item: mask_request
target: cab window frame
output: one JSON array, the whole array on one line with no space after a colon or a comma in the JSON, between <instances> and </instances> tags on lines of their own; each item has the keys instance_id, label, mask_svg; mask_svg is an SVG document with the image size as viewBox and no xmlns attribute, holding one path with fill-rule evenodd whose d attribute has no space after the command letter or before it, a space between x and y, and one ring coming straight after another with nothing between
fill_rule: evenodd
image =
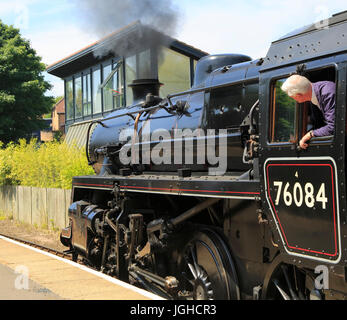
<instances>
[{"instance_id":1,"label":"cab window frame","mask_svg":"<svg viewBox=\"0 0 347 320\"><path fill-rule=\"evenodd\" d=\"M273 117L274 103L274 86L277 81L283 79L287 78L295 72L288 74L284 74L280 76L275 77L270 80L270 98L269 121L267 143L270 146L290 146L298 143L303 136L307 133L308 119L308 109L310 105L310 102L306 102L301 105L298 103L296 103L296 110L295 115L296 119L295 128L295 137L292 141L282 142L271 141L273 135L274 127ZM338 76L339 71L338 67L336 63L329 63L324 65L316 66L309 68L309 67L305 70L305 74L309 76L310 74L324 70L329 69L333 69L334 73L333 79L326 79L329 81L334 81L336 85L336 99L337 101L338 85ZM336 132L337 120L335 116L335 130L334 135L330 136L320 137L313 137L310 142L312 145L331 144L334 140L336 136ZM311 82L324 81L324 79L316 79Z\"/></svg>"}]
</instances>

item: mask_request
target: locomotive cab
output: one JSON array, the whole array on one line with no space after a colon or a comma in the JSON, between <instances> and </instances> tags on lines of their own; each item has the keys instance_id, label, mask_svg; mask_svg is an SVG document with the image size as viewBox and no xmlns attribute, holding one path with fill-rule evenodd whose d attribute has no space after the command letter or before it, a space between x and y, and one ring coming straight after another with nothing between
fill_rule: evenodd
<instances>
[{"instance_id":1,"label":"locomotive cab","mask_svg":"<svg viewBox=\"0 0 347 320\"><path fill-rule=\"evenodd\" d=\"M328 45L335 46L344 35L340 24L334 24L329 31L325 30L309 30L296 37L289 36L274 43L270 49L260 73L261 92L267 93L260 96L260 110L259 121L267 124L260 127L260 142L259 163L261 167L260 179L262 184L261 195L264 204L263 208L274 233L274 243L283 249L286 255L286 262L300 269L303 259L308 268L313 272L323 266L342 274L345 267L342 249L345 245L343 236L346 217L345 137L346 117L346 56L343 52L326 57L321 57ZM325 122L312 116L315 107L309 102L298 104L281 90L281 85L293 73L303 74L312 82L331 81L336 84L334 134L322 137L312 137L306 150L300 148L299 141L308 131L324 126ZM334 283L335 290L331 288L324 290L325 298L329 299L340 290L344 291L342 282L329 273L330 285ZM276 288L279 284L275 284L272 277L272 287ZM306 59L301 58L305 51Z\"/></svg>"}]
</instances>

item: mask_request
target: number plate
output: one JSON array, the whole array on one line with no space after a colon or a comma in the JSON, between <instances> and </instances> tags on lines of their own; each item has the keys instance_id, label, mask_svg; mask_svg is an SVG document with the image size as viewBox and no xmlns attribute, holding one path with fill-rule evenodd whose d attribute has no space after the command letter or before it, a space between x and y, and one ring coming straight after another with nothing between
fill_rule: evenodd
<instances>
[{"instance_id":1,"label":"number plate","mask_svg":"<svg viewBox=\"0 0 347 320\"><path fill-rule=\"evenodd\" d=\"M289 254L308 257L319 260L326 260L337 263L340 258L340 228L336 166L332 158L278 158L267 160L264 168L266 197L277 228L286 250Z\"/></svg>"}]
</instances>

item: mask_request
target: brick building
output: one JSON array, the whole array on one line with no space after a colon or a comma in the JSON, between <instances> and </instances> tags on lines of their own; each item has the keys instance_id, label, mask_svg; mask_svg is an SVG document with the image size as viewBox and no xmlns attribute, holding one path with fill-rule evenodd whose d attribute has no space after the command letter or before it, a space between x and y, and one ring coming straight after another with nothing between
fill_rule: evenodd
<instances>
[{"instance_id":1,"label":"brick building","mask_svg":"<svg viewBox=\"0 0 347 320\"><path fill-rule=\"evenodd\" d=\"M65 99L63 98L58 102L56 104L52 110L52 131L55 132L61 131L59 132L65 133Z\"/></svg>"}]
</instances>

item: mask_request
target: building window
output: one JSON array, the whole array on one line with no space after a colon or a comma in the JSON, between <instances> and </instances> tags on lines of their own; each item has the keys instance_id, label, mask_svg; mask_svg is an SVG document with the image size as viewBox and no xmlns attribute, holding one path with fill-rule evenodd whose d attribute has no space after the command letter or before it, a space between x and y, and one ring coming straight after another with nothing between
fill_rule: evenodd
<instances>
[{"instance_id":1,"label":"building window","mask_svg":"<svg viewBox=\"0 0 347 320\"><path fill-rule=\"evenodd\" d=\"M125 62L126 92L127 105L130 105L134 103L132 89L128 87L134 80L139 79L155 79L159 76L157 76L156 66L154 62L155 58L154 53L156 52L149 49L137 53L134 55L126 58Z\"/></svg>"},{"instance_id":2,"label":"building window","mask_svg":"<svg viewBox=\"0 0 347 320\"><path fill-rule=\"evenodd\" d=\"M111 70L111 66L107 70L107 75L104 79L104 81L101 87L103 91L104 111L108 111L122 107L123 107L124 103L124 84L122 68L122 62L118 62L113 65L113 70Z\"/></svg>"},{"instance_id":3,"label":"building window","mask_svg":"<svg viewBox=\"0 0 347 320\"><path fill-rule=\"evenodd\" d=\"M194 72L195 72L197 64L198 61L194 59L193 62Z\"/></svg>"},{"instance_id":4,"label":"building window","mask_svg":"<svg viewBox=\"0 0 347 320\"><path fill-rule=\"evenodd\" d=\"M160 93L161 97L165 97L169 94L185 91L189 89L191 84L190 69L190 58L172 50L164 47L162 47L158 63L158 71L159 81L164 84L161 88Z\"/></svg>"},{"instance_id":5,"label":"building window","mask_svg":"<svg viewBox=\"0 0 347 320\"><path fill-rule=\"evenodd\" d=\"M103 110L105 111L109 111L113 109L112 90L113 89L112 78L108 79L112 71L112 69L111 65L108 65L103 68L103 80L104 82L102 86L103 94Z\"/></svg>"},{"instance_id":6,"label":"building window","mask_svg":"<svg viewBox=\"0 0 347 320\"><path fill-rule=\"evenodd\" d=\"M113 74L112 78L113 84L113 103L115 110L124 106L124 77L123 70L122 66L124 64L120 62L113 65Z\"/></svg>"},{"instance_id":7,"label":"building window","mask_svg":"<svg viewBox=\"0 0 347 320\"><path fill-rule=\"evenodd\" d=\"M75 104L75 118L83 117L82 116L82 79L81 77L77 77L74 82L75 88L74 92L75 100L74 98Z\"/></svg>"},{"instance_id":8,"label":"building window","mask_svg":"<svg viewBox=\"0 0 347 320\"><path fill-rule=\"evenodd\" d=\"M287 78L278 80L273 84L272 89L272 105L270 117L270 143L296 142L296 104L295 100L289 97L286 93L282 91L281 87Z\"/></svg>"},{"instance_id":9,"label":"building window","mask_svg":"<svg viewBox=\"0 0 347 320\"><path fill-rule=\"evenodd\" d=\"M144 51L143 51L138 54L138 63L137 61L138 67L138 79L152 79L153 77L153 75L151 65L152 65L151 60L151 50L149 49Z\"/></svg>"},{"instance_id":10,"label":"building window","mask_svg":"<svg viewBox=\"0 0 347 320\"><path fill-rule=\"evenodd\" d=\"M65 89L66 95L66 116L67 120L70 120L74 118L73 99L73 81L72 79L68 81L66 81L66 91Z\"/></svg>"},{"instance_id":11,"label":"building window","mask_svg":"<svg viewBox=\"0 0 347 320\"><path fill-rule=\"evenodd\" d=\"M132 56L131 56L125 59L125 63L126 83L126 93L127 105L131 105L133 102L133 95L132 90L129 86L136 78L136 55Z\"/></svg>"},{"instance_id":12,"label":"building window","mask_svg":"<svg viewBox=\"0 0 347 320\"><path fill-rule=\"evenodd\" d=\"M90 73L83 75L83 114L84 116L88 116L91 115L91 77Z\"/></svg>"},{"instance_id":13,"label":"building window","mask_svg":"<svg viewBox=\"0 0 347 320\"><path fill-rule=\"evenodd\" d=\"M92 84L93 90L92 89L93 94L93 114L97 114L102 112L101 89L100 87L101 83L101 70L99 69L95 69L92 74L93 76L92 81L93 79L93 86Z\"/></svg>"}]
</instances>

